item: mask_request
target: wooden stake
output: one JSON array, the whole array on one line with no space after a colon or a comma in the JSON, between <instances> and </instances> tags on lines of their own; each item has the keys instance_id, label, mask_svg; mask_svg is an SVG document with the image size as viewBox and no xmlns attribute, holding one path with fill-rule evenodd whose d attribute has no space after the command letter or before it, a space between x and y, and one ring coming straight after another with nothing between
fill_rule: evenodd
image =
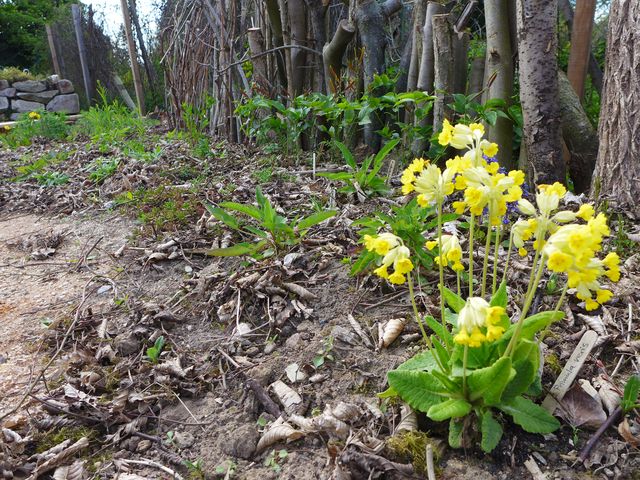
<instances>
[{"instance_id":1,"label":"wooden stake","mask_svg":"<svg viewBox=\"0 0 640 480\"><path fill-rule=\"evenodd\" d=\"M571 47L567 75L572 86L580 99L582 99L584 92L584 85L587 72L589 65L589 61L591 50L591 38L596 4L596 0L577 0L571 38Z\"/></svg>"},{"instance_id":2,"label":"wooden stake","mask_svg":"<svg viewBox=\"0 0 640 480\"><path fill-rule=\"evenodd\" d=\"M55 46L54 35L50 25L46 23L45 27L46 29L48 42L51 54L54 71L57 76L62 79L62 75Z\"/></svg>"},{"instance_id":3,"label":"wooden stake","mask_svg":"<svg viewBox=\"0 0 640 480\"><path fill-rule=\"evenodd\" d=\"M120 0L123 15L125 31L127 41L128 51L130 58L135 90L139 109L142 116L146 114L142 84L139 66L137 60L137 52L132 32L131 21L127 0Z\"/></svg>"},{"instance_id":4,"label":"wooden stake","mask_svg":"<svg viewBox=\"0 0 640 480\"><path fill-rule=\"evenodd\" d=\"M85 91L88 103L91 104L92 98L93 98L91 84L92 86L88 67L87 56L82 29L81 15L79 7L77 4L72 4L71 7L75 31L76 39L78 47Z\"/></svg>"}]
</instances>

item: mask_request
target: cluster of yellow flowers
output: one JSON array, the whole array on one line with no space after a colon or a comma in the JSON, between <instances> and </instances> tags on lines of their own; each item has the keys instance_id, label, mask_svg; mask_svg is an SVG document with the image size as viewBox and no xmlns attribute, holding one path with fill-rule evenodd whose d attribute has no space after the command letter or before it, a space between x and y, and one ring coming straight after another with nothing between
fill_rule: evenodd
<instances>
[{"instance_id":1,"label":"cluster of yellow flowers","mask_svg":"<svg viewBox=\"0 0 640 480\"><path fill-rule=\"evenodd\" d=\"M458 237L455 235L444 234L441 236L442 248L435 260L436 264L447 267L451 261L452 265L452 269L457 272L464 270L464 267L461 262L462 256L462 251ZM428 250L431 250L438 245L438 240L427 241L425 245Z\"/></svg>"},{"instance_id":2,"label":"cluster of yellow flowers","mask_svg":"<svg viewBox=\"0 0 640 480\"><path fill-rule=\"evenodd\" d=\"M452 202L453 209L459 214L469 211L474 216L488 215L489 228L501 225L507 212L507 205L517 203L519 211L525 216L512 225L511 240L522 256L529 254L524 244L530 240L537 255L550 271L567 273L567 288L576 289L578 298L585 301L587 310L593 310L612 297L612 291L602 288L598 280L604 276L615 282L620 278L619 257L611 252L602 260L595 255L602 250L602 239L610 234L604 214L595 215L593 204L583 204L577 212L566 210L558 211L560 202L566 195L566 189L562 184L540 185L536 194L536 205L523 198L524 173L518 169L502 174L498 163L485 160L498 154L498 145L484 139L484 128L481 124L451 125L446 119L438 138L439 144L465 151L462 155L449 159L443 169L423 158L416 158L404 171L401 177L402 193L406 195L417 192L416 202L423 207L436 205L440 216L445 198L457 191L463 191L463 199ZM505 330L499 323L505 313L503 308L490 306L482 297L470 297L458 316L458 332L453 339L456 343L472 347L498 339ZM395 284L402 284L407 280L406 275L414 269L409 250L400 238L388 232L375 236L365 235L365 248L383 257L375 274ZM442 267L450 267L458 273L464 270L460 242L457 235L439 233L440 239L426 241L425 246L429 251L439 246L435 262Z\"/></svg>"},{"instance_id":3,"label":"cluster of yellow flowers","mask_svg":"<svg viewBox=\"0 0 640 480\"><path fill-rule=\"evenodd\" d=\"M605 276L615 283L620 279L619 256L614 252L608 253L603 260L596 257L596 253L602 250L602 239L610 233L606 223L606 216L601 213L584 224L570 224L559 227L556 232L551 235L544 246L543 251L547 259L547 267L550 271L567 273L568 287L577 289L576 295L579 299L585 301L585 309L590 310L596 309L602 304L608 301L613 295L611 291L602 288L598 281L600 277ZM594 300L592 291L596 294Z\"/></svg>"},{"instance_id":4,"label":"cluster of yellow flowers","mask_svg":"<svg viewBox=\"0 0 640 480\"><path fill-rule=\"evenodd\" d=\"M32 120L38 120L42 117L41 116L38 112L33 111L28 114L28 118Z\"/></svg>"},{"instance_id":5,"label":"cluster of yellow flowers","mask_svg":"<svg viewBox=\"0 0 640 480\"><path fill-rule=\"evenodd\" d=\"M394 284L403 284L406 280L406 274L412 271L414 267L410 259L410 250L403 244L401 239L391 233L385 232L377 236L364 235L365 247L367 250L383 256L381 265L373 271L374 273ZM393 273L389 273L388 268L393 265Z\"/></svg>"},{"instance_id":6,"label":"cluster of yellow flowers","mask_svg":"<svg viewBox=\"0 0 640 480\"><path fill-rule=\"evenodd\" d=\"M479 347L482 343L499 339L506 329L498 324L505 313L505 308L497 306L490 306L488 302L480 297L469 297L466 302L465 306L459 312L457 324L459 331L454 337L454 341L459 344L471 347Z\"/></svg>"}]
</instances>

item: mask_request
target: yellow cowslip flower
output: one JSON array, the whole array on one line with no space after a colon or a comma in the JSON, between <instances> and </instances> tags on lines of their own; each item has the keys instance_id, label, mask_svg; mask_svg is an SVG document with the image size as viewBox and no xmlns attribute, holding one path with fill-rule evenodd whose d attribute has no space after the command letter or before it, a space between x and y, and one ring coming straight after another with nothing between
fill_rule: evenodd
<instances>
[{"instance_id":1,"label":"yellow cowslip flower","mask_svg":"<svg viewBox=\"0 0 640 480\"><path fill-rule=\"evenodd\" d=\"M369 235L364 235L364 243L367 250L371 251L383 256L380 266L374 270L375 274L385 279L394 284L403 284L406 280L405 275L413 270L414 266L410 258L410 250L402 244L402 240L398 237L388 232L384 232L376 237ZM391 273L387 270L393 265L393 272Z\"/></svg>"},{"instance_id":2,"label":"yellow cowslip flower","mask_svg":"<svg viewBox=\"0 0 640 480\"><path fill-rule=\"evenodd\" d=\"M490 306L488 302L480 297L469 297L465 305L458 314L458 319L457 324L458 332L454 337L454 342L471 347L479 347L482 343L499 339L504 332L504 328L498 324L505 313L504 308L496 306Z\"/></svg>"},{"instance_id":3,"label":"yellow cowslip flower","mask_svg":"<svg viewBox=\"0 0 640 480\"><path fill-rule=\"evenodd\" d=\"M590 220L594 216L595 212L594 208L592 204L582 204L579 209L576 213L576 217L580 218L586 221Z\"/></svg>"},{"instance_id":4,"label":"yellow cowslip flower","mask_svg":"<svg viewBox=\"0 0 640 480\"><path fill-rule=\"evenodd\" d=\"M522 195L522 190L516 183L514 176L509 175L505 175L501 173L491 174L486 168L480 167L473 167L468 169L462 174L465 179L467 186L465 193L465 201L469 207L470 212L475 215L481 215L486 207L488 210L491 225L498 225L501 221L507 210L507 203L517 201Z\"/></svg>"},{"instance_id":5,"label":"yellow cowslip flower","mask_svg":"<svg viewBox=\"0 0 640 480\"><path fill-rule=\"evenodd\" d=\"M414 182L416 181L416 173L422 172L425 166L429 164L428 160L421 158L415 158L411 164L403 171L401 178L402 187L402 191L403 195L407 195L415 190Z\"/></svg>"},{"instance_id":6,"label":"yellow cowslip flower","mask_svg":"<svg viewBox=\"0 0 640 480\"><path fill-rule=\"evenodd\" d=\"M482 147L483 153L488 157L494 157L498 152L498 145L495 143L489 143L489 144Z\"/></svg>"},{"instance_id":7,"label":"yellow cowslip flower","mask_svg":"<svg viewBox=\"0 0 640 480\"><path fill-rule=\"evenodd\" d=\"M453 158L446 161L446 168L450 170L455 174L459 174L464 172L464 171L472 166L471 161L467 158L457 156Z\"/></svg>"},{"instance_id":8,"label":"yellow cowslip flower","mask_svg":"<svg viewBox=\"0 0 640 480\"><path fill-rule=\"evenodd\" d=\"M547 267L550 271L567 273L567 287L576 289L576 297L584 301L587 310L592 310L610 299L612 295L609 291L602 288L598 281L599 277L606 276L612 281L616 282L620 279L619 258L616 253L610 253L602 261L595 255L600 251L603 237L609 235L609 231L604 214L600 214L589 220L586 225L570 224L561 226L549 238L542 251L547 259ZM596 299L592 298L595 291Z\"/></svg>"},{"instance_id":9,"label":"yellow cowslip flower","mask_svg":"<svg viewBox=\"0 0 640 480\"><path fill-rule=\"evenodd\" d=\"M442 250L434 260L436 264L446 267L452 262L452 269L457 272L464 270L464 267L461 262L462 256L462 250L457 235L442 234L441 238L442 244ZM428 250L431 250L438 245L438 240L428 241L424 244Z\"/></svg>"},{"instance_id":10,"label":"yellow cowslip flower","mask_svg":"<svg viewBox=\"0 0 640 480\"><path fill-rule=\"evenodd\" d=\"M11 126L7 125L6 125L2 128L7 132L9 132L11 130Z\"/></svg>"},{"instance_id":11,"label":"yellow cowslip flower","mask_svg":"<svg viewBox=\"0 0 640 480\"><path fill-rule=\"evenodd\" d=\"M419 205L425 207L431 204L436 203L441 204L446 196L454 192L454 187L452 180L454 175L453 171L446 169L443 171L437 166L429 163L417 178L414 184L415 191L419 193L417 200Z\"/></svg>"},{"instance_id":12,"label":"yellow cowslip flower","mask_svg":"<svg viewBox=\"0 0 640 480\"><path fill-rule=\"evenodd\" d=\"M38 112L33 111L28 114L28 118L32 120L38 120L42 117L41 116Z\"/></svg>"}]
</instances>

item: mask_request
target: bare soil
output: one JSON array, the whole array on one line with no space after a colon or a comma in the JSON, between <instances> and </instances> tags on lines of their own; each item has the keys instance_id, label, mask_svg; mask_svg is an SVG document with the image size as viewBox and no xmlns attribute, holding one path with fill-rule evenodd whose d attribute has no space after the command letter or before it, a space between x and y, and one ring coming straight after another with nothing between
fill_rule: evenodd
<instances>
[{"instance_id":1,"label":"bare soil","mask_svg":"<svg viewBox=\"0 0 640 480\"><path fill-rule=\"evenodd\" d=\"M216 157L205 161L193 158L183 143L150 136L149 148L162 141L166 152L152 165L125 156L116 148L107 155L122 159L117 172L101 185L86 180L87 165L99 154L83 143L66 163L54 167L69 174L70 184L46 189L31 179L15 183L16 167L27 156L56 151L68 145L39 145L6 153L0 167L0 306L0 418L17 407L18 401L28 393L25 403L1 422L17 437L0 436L0 473L25 479L38 464L54 457L37 455L69 439L63 448L86 438L89 446L56 463L39 478L49 478L58 470L78 464L88 478L222 478L257 479L427 478L413 465L424 465L423 453L405 457L389 443L400 420L401 404L381 401L376 394L386 389L386 372L421 349L406 289L391 287L370 276L350 277L348 259L357 254L357 232L350 223L375 208L388 208L382 201L361 205L337 196L339 215L313 230L303 243L262 261L206 256L206 249L230 244L238 239L206 213L202 204L230 200L247 203L253 200L262 153L232 146L216 151ZM491 455L482 454L475 440L466 451L446 448L446 430L419 414L419 439L436 450L437 479L488 479L533 478L523 462L533 459L548 479L639 478L640 464L637 450L610 428L586 465L576 463L577 452L593 434L593 429L564 427L553 436L529 435L505 421L505 436ZM627 315L629 303L637 312L637 261L630 259L612 305L600 315L604 337L577 377L592 381L621 361L620 378L634 371L633 334ZM331 203L337 197L331 183L295 173L296 166L274 171L261 188L284 213L311 212L310 198ZM257 445L280 415L296 429L294 418L311 419L342 404L350 409L345 431L326 428L290 442L281 439L258 450ZM562 366L586 329L597 323L577 305L570 303L569 318L544 338L548 353ZM378 326L397 318L408 320L400 337L387 348L378 348ZM436 313L435 277L428 272L419 300L423 311ZM277 395L273 385L280 380L303 399L293 407ZM118 195L141 188L155 196L127 205ZM512 294L516 296L529 276L516 268L510 274ZM557 376L557 364L546 363L542 383L547 390ZM157 359L148 351L162 337L165 343ZM56 358L39 382L37 376L54 354ZM184 218L165 206L184 205ZM541 305L553 305L554 298L540 295ZM207 173L194 188L197 172ZM303 376L290 375L295 363Z\"/></svg>"}]
</instances>

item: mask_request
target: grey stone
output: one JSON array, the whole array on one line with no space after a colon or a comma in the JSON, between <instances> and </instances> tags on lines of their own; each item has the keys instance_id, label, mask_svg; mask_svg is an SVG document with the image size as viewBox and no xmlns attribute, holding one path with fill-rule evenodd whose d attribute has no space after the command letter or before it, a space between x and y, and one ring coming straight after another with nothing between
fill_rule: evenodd
<instances>
[{"instance_id":1,"label":"grey stone","mask_svg":"<svg viewBox=\"0 0 640 480\"><path fill-rule=\"evenodd\" d=\"M63 95L59 95L53 98L47 105L47 110L54 112L64 112L70 114L74 114L80 112L79 98L77 94L67 94Z\"/></svg>"},{"instance_id":2,"label":"grey stone","mask_svg":"<svg viewBox=\"0 0 640 480\"><path fill-rule=\"evenodd\" d=\"M37 110L44 110L44 105L37 102L33 102L25 100L13 100L11 103L12 110L19 113L25 113Z\"/></svg>"},{"instance_id":3,"label":"grey stone","mask_svg":"<svg viewBox=\"0 0 640 480\"><path fill-rule=\"evenodd\" d=\"M9 108L9 102L8 98L4 97L0 97L0 112L4 112L8 110Z\"/></svg>"},{"instance_id":4,"label":"grey stone","mask_svg":"<svg viewBox=\"0 0 640 480\"><path fill-rule=\"evenodd\" d=\"M19 91L26 92L35 93L44 91L46 88L45 82L30 80L25 80L27 81L16 82L11 85Z\"/></svg>"},{"instance_id":5,"label":"grey stone","mask_svg":"<svg viewBox=\"0 0 640 480\"><path fill-rule=\"evenodd\" d=\"M13 113L10 115L10 119L11 121L15 121L19 120L19 119L21 115L20 113Z\"/></svg>"},{"instance_id":6,"label":"grey stone","mask_svg":"<svg viewBox=\"0 0 640 480\"><path fill-rule=\"evenodd\" d=\"M4 79L0 79L0 90L4 89L9 88L9 83L8 81Z\"/></svg>"},{"instance_id":7,"label":"grey stone","mask_svg":"<svg viewBox=\"0 0 640 480\"><path fill-rule=\"evenodd\" d=\"M15 88L7 88L0 90L0 97L15 97L17 92Z\"/></svg>"},{"instance_id":8,"label":"grey stone","mask_svg":"<svg viewBox=\"0 0 640 480\"><path fill-rule=\"evenodd\" d=\"M255 452L259 436L255 428L249 425L243 425L238 428L228 433L230 434L224 436L224 440L220 441L221 450L228 455L238 458L248 460L252 458Z\"/></svg>"},{"instance_id":9,"label":"grey stone","mask_svg":"<svg viewBox=\"0 0 640 480\"><path fill-rule=\"evenodd\" d=\"M140 343L136 336L133 332L126 332L120 334L116 336L113 343L117 352L124 356L130 355L139 351Z\"/></svg>"},{"instance_id":10,"label":"grey stone","mask_svg":"<svg viewBox=\"0 0 640 480\"><path fill-rule=\"evenodd\" d=\"M57 82L57 87L61 94L66 94L73 93L74 91L74 87L71 81L66 79L62 79Z\"/></svg>"},{"instance_id":11,"label":"grey stone","mask_svg":"<svg viewBox=\"0 0 640 480\"><path fill-rule=\"evenodd\" d=\"M47 90L47 91L36 93L18 93L17 96L20 99L42 103L46 104L54 97L59 94L58 90Z\"/></svg>"}]
</instances>

